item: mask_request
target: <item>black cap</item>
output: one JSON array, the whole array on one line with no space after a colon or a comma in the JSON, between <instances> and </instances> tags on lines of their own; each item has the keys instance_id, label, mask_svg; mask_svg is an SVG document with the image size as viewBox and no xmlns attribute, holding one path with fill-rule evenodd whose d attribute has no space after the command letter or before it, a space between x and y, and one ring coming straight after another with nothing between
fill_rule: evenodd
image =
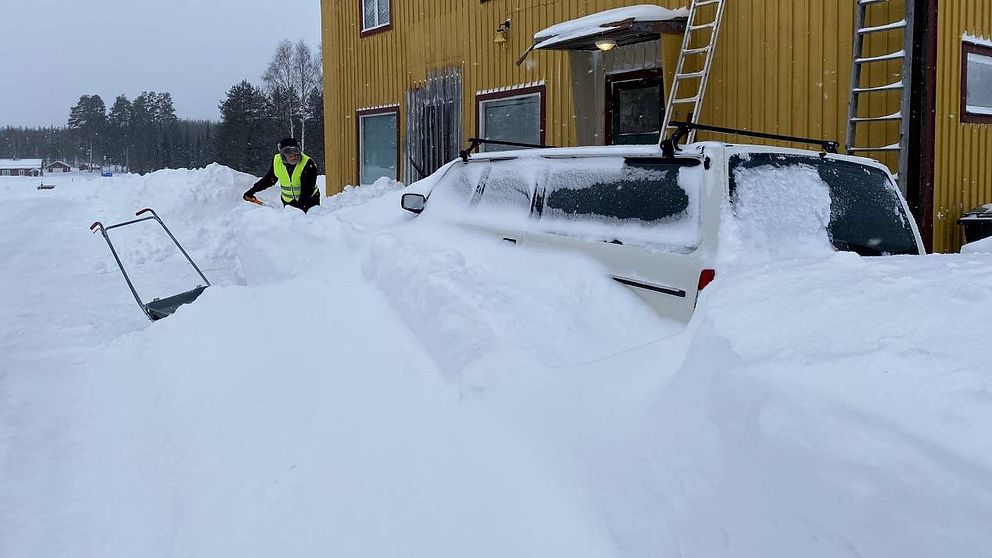
<instances>
[{"instance_id":1,"label":"black cap","mask_svg":"<svg viewBox=\"0 0 992 558\"><path fill-rule=\"evenodd\" d=\"M300 149L300 143L294 138L290 137L284 139L279 142L278 147L280 151L286 148L293 148Z\"/></svg>"}]
</instances>

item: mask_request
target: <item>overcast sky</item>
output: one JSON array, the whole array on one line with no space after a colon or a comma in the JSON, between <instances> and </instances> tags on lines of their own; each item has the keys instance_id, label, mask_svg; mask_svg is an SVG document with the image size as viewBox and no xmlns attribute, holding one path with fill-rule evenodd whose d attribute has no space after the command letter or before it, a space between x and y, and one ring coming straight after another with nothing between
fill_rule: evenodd
<instances>
[{"instance_id":1,"label":"overcast sky","mask_svg":"<svg viewBox=\"0 0 992 558\"><path fill-rule=\"evenodd\" d=\"M161 2L141 0L0 0L0 126L10 125L31 127L66 124L69 111L82 94L99 94L109 108L119 93L132 100L143 91L171 92L179 118L220 120L218 106L229 88L244 78L258 85L279 40L304 40L313 48L320 46L320 0L168 0Z\"/></svg>"}]
</instances>

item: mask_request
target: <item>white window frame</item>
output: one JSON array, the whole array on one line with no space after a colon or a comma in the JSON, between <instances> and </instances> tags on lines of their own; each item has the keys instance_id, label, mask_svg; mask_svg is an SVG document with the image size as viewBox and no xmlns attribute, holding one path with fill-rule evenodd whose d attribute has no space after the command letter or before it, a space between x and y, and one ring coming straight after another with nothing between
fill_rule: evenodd
<instances>
[{"instance_id":1,"label":"white window frame","mask_svg":"<svg viewBox=\"0 0 992 558\"><path fill-rule=\"evenodd\" d=\"M0 170L0 176L10 176L10 170L8 169L2 169L4 170Z\"/></svg>"},{"instance_id":2,"label":"white window frame","mask_svg":"<svg viewBox=\"0 0 992 558\"><path fill-rule=\"evenodd\" d=\"M969 92L971 76L969 70L973 58L981 60L978 64L992 64L992 43L976 40L971 40L966 36L963 42L962 56L961 107L961 119L963 123L992 125L992 110L988 110L988 107L977 107L969 103Z\"/></svg>"},{"instance_id":3,"label":"white window frame","mask_svg":"<svg viewBox=\"0 0 992 558\"><path fill-rule=\"evenodd\" d=\"M480 138L487 138L486 122L485 115L485 108L488 103L506 101L531 97L536 97L538 101L539 112L538 117L538 123L540 132L539 143L543 143L545 122L543 121L544 113L543 105L545 92L542 89L537 91L530 91L513 94L513 90L506 91L507 95L502 95L503 92L494 92L483 94L477 94L477 119ZM533 89L533 87L520 87L521 90L528 90ZM500 150L500 146L496 145L490 150ZM486 151L485 146L482 146L482 151Z\"/></svg>"},{"instance_id":4,"label":"white window frame","mask_svg":"<svg viewBox=\"0 0 992 558\"><path fill-rule=\"evenodd\" d=\"M367 111L359 111L357 123L358 127L358 155L357 159L358 167L358 175L356 183L362 186L363 163L364 159L363 155L365 151L365 131L364 124L365 120L372 118L390 116L395 117L397 133L396 156L396 164L394 180L400 180L400 153L399 134L400 118L398 106L391 106L380 109L375 109Z\"/></svg>"},{"instance_id":5,"label":"white window frame","mask_svg":"<svg viewBox=\"0 0 992 558\"><path fill-rule=\"evenodd\" d=\"M391 0L360 0L361 4L361 32L365 33L382 29L390 26L392 22L391 5ZM371 27L366 27L366 10L369 3L374 4L375 9L373 15L376 23ZM379 20L379 7L385 2L387 11L387 20L383 22Z\"/></svg>"}]
</instances>

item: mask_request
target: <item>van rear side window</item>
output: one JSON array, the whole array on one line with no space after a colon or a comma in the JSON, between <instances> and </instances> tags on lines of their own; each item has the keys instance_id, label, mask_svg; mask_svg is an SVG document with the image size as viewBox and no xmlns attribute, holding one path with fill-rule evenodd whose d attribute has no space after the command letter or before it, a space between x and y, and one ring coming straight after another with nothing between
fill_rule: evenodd
<instances>
[{"instance_id":1,"label":"van rear side window","mask_svg":"<svg viewBox=\"0 0 992 558\"><path fill-rule=\"evenodd\" d=\"M851 251L866 256L906 254L918 254L919 250L911 224L911 217L906 213L897 188L882 170L855 162L818 157L777 153L752 153L732 156L729 163L731 202L737 203L737 187L768 169L795 171L797 177L814 169L829 192L830 199L829 238L835 248L842 251ZM797 181L796 187L802 187L802 181Z\"/></svg>"},{"instance_id":2,"label":"van rear side window","mask_svg":"<svg viewBox=\"0 0 992 558\"><path fill-rule=\"evenodd\" d=\"M702 167L688 168L683 165L638 163L629 164L618 158L602 158L582 161L555 162L549 170L545 183L544 196L540 200L542 229L561 234L582 236L589 238L685 251L695 248L699 242L699 204Z\"/></svg>"}]
</instances>

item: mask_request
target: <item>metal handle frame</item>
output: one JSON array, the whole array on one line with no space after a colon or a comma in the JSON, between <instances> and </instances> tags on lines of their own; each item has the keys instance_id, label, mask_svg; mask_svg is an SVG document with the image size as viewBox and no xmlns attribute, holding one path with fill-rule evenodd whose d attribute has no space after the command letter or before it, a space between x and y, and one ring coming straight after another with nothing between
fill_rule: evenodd
<instances>
[{"instance_id":1,"label":"metal handle frame","mask_svg":"<svg viewBox=\"0 0 992 558\"><path fill-rule=\"evenodd\" d=\"M207 287L211 285L209 281L154 210L146 207L135 213L136 217L148 213L152 215L107 226L98 221L89 226L92 233L98 229L106 241L115 260L131 292L139 306L148 318L154 320L146 306L142 301L126 271L124 266L108 234L109 230L130 225L144 221L153 220L159 223L202 279Z\"/></svg>"},{"instance_id":2,"label":"metal handle frame","mask_svg":"<svg viewBox=\"0 0 992 558\"><path fill-rule=\"evenodd\" d=\"M692 131L698 130L781 141L816 145L820 146L824 153L837 154L839 145L836 141L815 139L760 132L698 124L690 122L672 121L669 126L677 128L670 138L662 141L662 148L666 156L673 157L676 151L680 150L679 144L680 140Z\"/></svg>"}]
</instances>

